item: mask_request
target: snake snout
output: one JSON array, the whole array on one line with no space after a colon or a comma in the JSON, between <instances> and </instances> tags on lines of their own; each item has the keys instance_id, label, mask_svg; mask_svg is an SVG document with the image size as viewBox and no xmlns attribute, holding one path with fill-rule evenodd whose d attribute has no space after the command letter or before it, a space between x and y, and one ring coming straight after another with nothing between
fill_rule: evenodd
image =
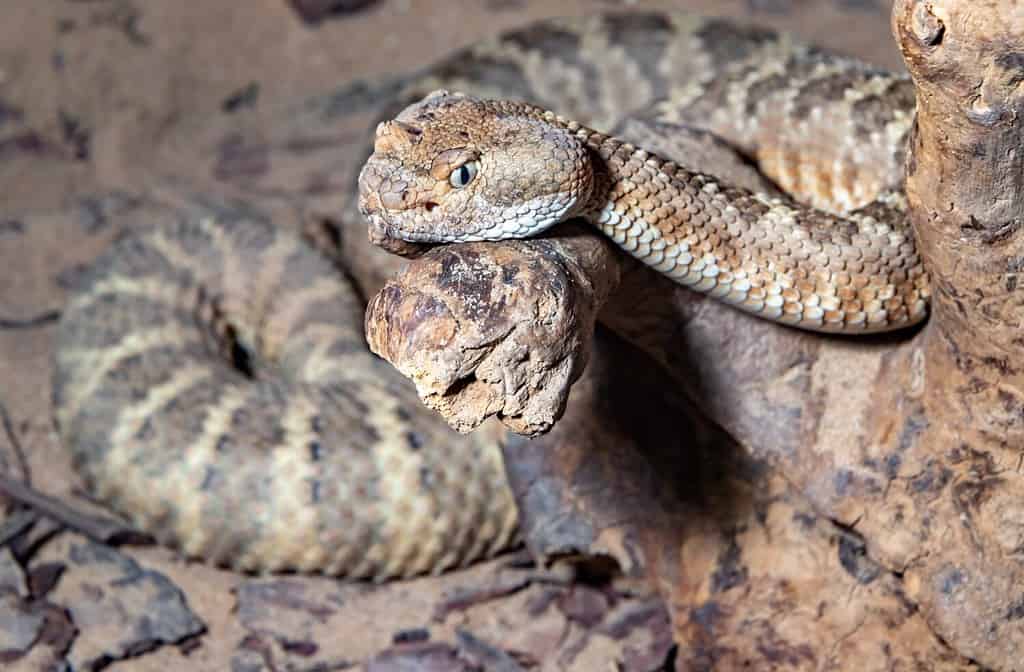
<instances>
[{"instance_id":1,"label":"snake snout","mask_svg":"<svg viewBox=\"0 0 1024 672\"><path fill-rule=\"evenodd\" d=\"M390 169L384 162L376 161L372 156L359 174L358 182L360 207L364 214L369 210L382 211L398 211L410 209L416 205L418 199L416 190L410 178Z\"/></svg>"}]
</instances>

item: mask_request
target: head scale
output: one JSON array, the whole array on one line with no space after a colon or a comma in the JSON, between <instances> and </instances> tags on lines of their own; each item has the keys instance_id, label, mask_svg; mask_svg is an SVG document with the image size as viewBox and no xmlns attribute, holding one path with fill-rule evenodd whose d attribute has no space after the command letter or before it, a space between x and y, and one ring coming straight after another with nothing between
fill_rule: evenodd
<instances>
[{"instance_id":1,"label":"head scale","mask_svg":"<svg viewBox=\"0 0 1024 672\"><path fill-rule=\"evenodd\" d=\"M394 120L383 122L377 127L373 152L359 176L359 203L361 212L370 219L372 226L392 237L414 242L459 242L530 237L581 211L588 202L594 180L585 144L551 114L525 104L483 100L442 90L436 91L402 111Z\"/></svg>"}]
</instances>

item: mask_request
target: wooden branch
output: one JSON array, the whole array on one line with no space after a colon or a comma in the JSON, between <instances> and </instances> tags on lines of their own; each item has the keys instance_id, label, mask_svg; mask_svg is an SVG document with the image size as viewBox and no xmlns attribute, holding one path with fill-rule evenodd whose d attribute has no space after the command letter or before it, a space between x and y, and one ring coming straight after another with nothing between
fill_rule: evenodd
<instances>
[{"instance_id":1,"label":"wooden branch","mask_svg":"<svg viewBox=\"0 0 1024 672\"><path fill-rule=\"evenodd\" d=\"M453 428L464 432L474 429L490 416L497 416L515 432L530 435L546 432L563 412L570 385L580 376L587 359L598 311L618 281L622 260L609 243L580 228L570 227L550 238L499 245L471 244L437 248L411 264L370 302L366 315L366 330L369 346L413 380L423 403L441 413Z\"/></svg>"},{"instance_id":2,"label":"wooden branch","mask_svg":"<svg viewBox=\"0 0 1024 672\"><path fill-rule=\"evenodd\" d=\"M893 30L918 90L918 115L907 171L907 192L919 245L933 281L933 316L923 335L919 354L923 418L921 465L941 463L951 485L919 521L925 541L908 577L926 615L940 634L967 655L995 669L1016 669L1024 655L1024 594L1024 569L1019 558L1024 545L1024 483L1020 471L1024 434L1024 297L1019 288L1024 261L1024 4L1011 0L897 0L893 10Z\"/></svg>"},{"instance_id":3,"label":"wooden branch","mask_svg":"<svg viewBox=\"0 0 1024 672\"><path fill-rule=\"evenodd\" d=\"M418 261L371 308L366 324L377 350L418 382L421 395L464 431L487 414L510 415L513 430L545 431L561 411L566 393L552 391L575 380L589 341L593 307L607 300L601 320L658 358L696 409L733 438L753 461L774 467L748 476L751 492L775 492L863 539L864 558L887 577L887 596L863 597L871 614L895 594L930 626L932 634L902 645L929 669L968 669L967 658L997 670L1016 670L1024 656L1024 477L1020 475L1024 442L1024 296L1018 288L1024 266L1024 7L1013 0L896 0L893 10L893 29L918 90L918 119L909 157L907 187L918 242L933 281L933 314L925 327L914 332L862 339L821 337L766 323L675 287L609 255L587 264L585 244L551 247L541 256L526 243L472 247L472 263L499 279L503 264L522 270L535 263L577 271L533 276L540 284L518 283L513 290L480 292L441 281L444 251L433 251ZM725 622L694 623L695 615L727 599L711 590L722 528L709 521L705 527L685 525L678 540L661 529L653 538L671 548L656 573L668 584L678 641L693 642L695 627L708 642L743 641ZM738 540L736 553L751 567L766 554L786 559L797 547L770 538ZM615 510L596 490L572 490L579 481L566 466L561 473L580 510ZM831 594L827 584L806 585L794 602L811 606ZM769 596L747 594L745 608L770 612ZM582 293L538 312L539 297ZM452 252L456 268L469 268L462 252ZM473 377L481 361L498 373ZM947 644L963 659L934 654ZM844 645L869 647L860 633Z\"/></svg>"}]
</instances>

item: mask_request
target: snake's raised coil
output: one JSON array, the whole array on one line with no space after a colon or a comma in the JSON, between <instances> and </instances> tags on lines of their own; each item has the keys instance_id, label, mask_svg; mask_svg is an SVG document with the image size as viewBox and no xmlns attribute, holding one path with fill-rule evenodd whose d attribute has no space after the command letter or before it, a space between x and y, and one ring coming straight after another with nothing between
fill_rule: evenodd
<instances>
[{"instance_id":1,"label":"snake's raised coil","mask_svg":"<svg viewBox=\"0 0 1024 672\"><path fill-rule=\"evenodd\" d=\"M629 251L673 277L762 314L812 327L862 330L907 324L922 317L928 289L899 208L904 150L914 110L910 80L792 42L771 32L680 15L623 13L537 24L474 46L409 79L387 103L392 112L439 88L464 91L475 97L436 96L380 128L376 156L363 178L364 204L375 235L420 239L522 236L571 213L586 216ZM331 263L291 234L259 221L196 220L132 232L100 258L65 308L57 336L54 396L59 430L92 492L157 538L194 556L246 570L292 569L379 578L443 570L499 550L515 538L515 508L503 475L498 434L484 431L460 438L417 404L410 385L365 349L361 302ZM779 187L822 211L719 185L713 165L691 165L671 152L673 136L704 127L746 156ZM483 204L502 209L503 217L465 217ZM481 102L477 99L520 100L543 106ZM508 133L527 143L495 147ZM658 160L637 146L666 155Z\"/></svg>"},{"instance_id":2,"label":"snake's raised coil","mask_svg":"<svg viewBox=\"0 0 1024 672\"><path fill-rule=\"evenodd\" d=\"M884 193L845 216L727 184L693 167L689 168L528 103L480 99L439 89L377 128L375 150L360 175L360 210L383 235L414 243L466 242L526 238L577 216L588 220L633 257L682 284L760 316L809 330L854 333L894 330L915 324L927 316L928 280L915 245L901 193Z\"/></svg>"},{"instance_id":3,"label":"snake's raised coil","mask_svg":"<svg viewBox=\"0 0 1024 672\"><path fill-rule=\"evenodd\" d=\"M240 569L319 571L355 577L405 576L460 565L509 545L516 532L516 510L504 479L499 445L483 435L467 444L417 405L397 373L368 352L362 334L362 305L331 264L292 233L259 221L218 222L204 219L141 231L118 242L98 260L80 292L67 304L58 334L54 400L61 433L93 492L165 543L181 547L186 553Z\"/></svg>"}]
</instances>

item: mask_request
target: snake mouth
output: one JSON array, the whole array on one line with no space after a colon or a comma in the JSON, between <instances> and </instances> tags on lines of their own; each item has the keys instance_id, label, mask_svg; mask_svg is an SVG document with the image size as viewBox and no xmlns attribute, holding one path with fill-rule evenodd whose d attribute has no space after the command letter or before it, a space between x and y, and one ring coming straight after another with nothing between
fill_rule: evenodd
<instances>
[{"instance_id":1,"label":"snake mouth","mask_svg":"<svg viewBox=\"0 0 1024 672\"><path fill-rule=\"evenodd\" d=\"M360 191L358 201L358 210L368 222L371 240L378 244L383 240L402 241L413 244L436 243L436 238L425 225L434 218L422 222L420 214L415 216L421 226L417 227L415 222L408 221L410 213L420 210L425 215L435 214L440 205L437 201L427 201L419 204L415 207L389 208L384 205L379 191L365 184L360 184Z\"/></svg>"},{"instance_id":2,"label":"snake mouth","mask_svg":"<svg viewBox=\"0 0 1024 672\"><path fill-rule=\"evenodd\" d=\"M369 239L372 244L391 253L407 258L417 258L436 245L418 240L415 236L403 234L399 227L390 223L383 213L378 211L367 214L364 213L369 223L368 232Z\"/></svg>"},{"instance_id":3,"label":"snake mouth","mask_svg":"<svg viewBox=\"0 0 1024 672\"><path fill-rule=\"evenodd\" d=\"M373 244L403 256L419 256L411 253L405 248L421 248L425 243L432 242L429 235L412 232L405 229L399 222L395 222L389 217L389 210L380 206L378 200L375 204L372 199L360 197L359 211L367 219L369 238ZM402 211L390 211L392 215ZM376 195L371 193L375 200Z\"/></svg>"}]
</instances>

